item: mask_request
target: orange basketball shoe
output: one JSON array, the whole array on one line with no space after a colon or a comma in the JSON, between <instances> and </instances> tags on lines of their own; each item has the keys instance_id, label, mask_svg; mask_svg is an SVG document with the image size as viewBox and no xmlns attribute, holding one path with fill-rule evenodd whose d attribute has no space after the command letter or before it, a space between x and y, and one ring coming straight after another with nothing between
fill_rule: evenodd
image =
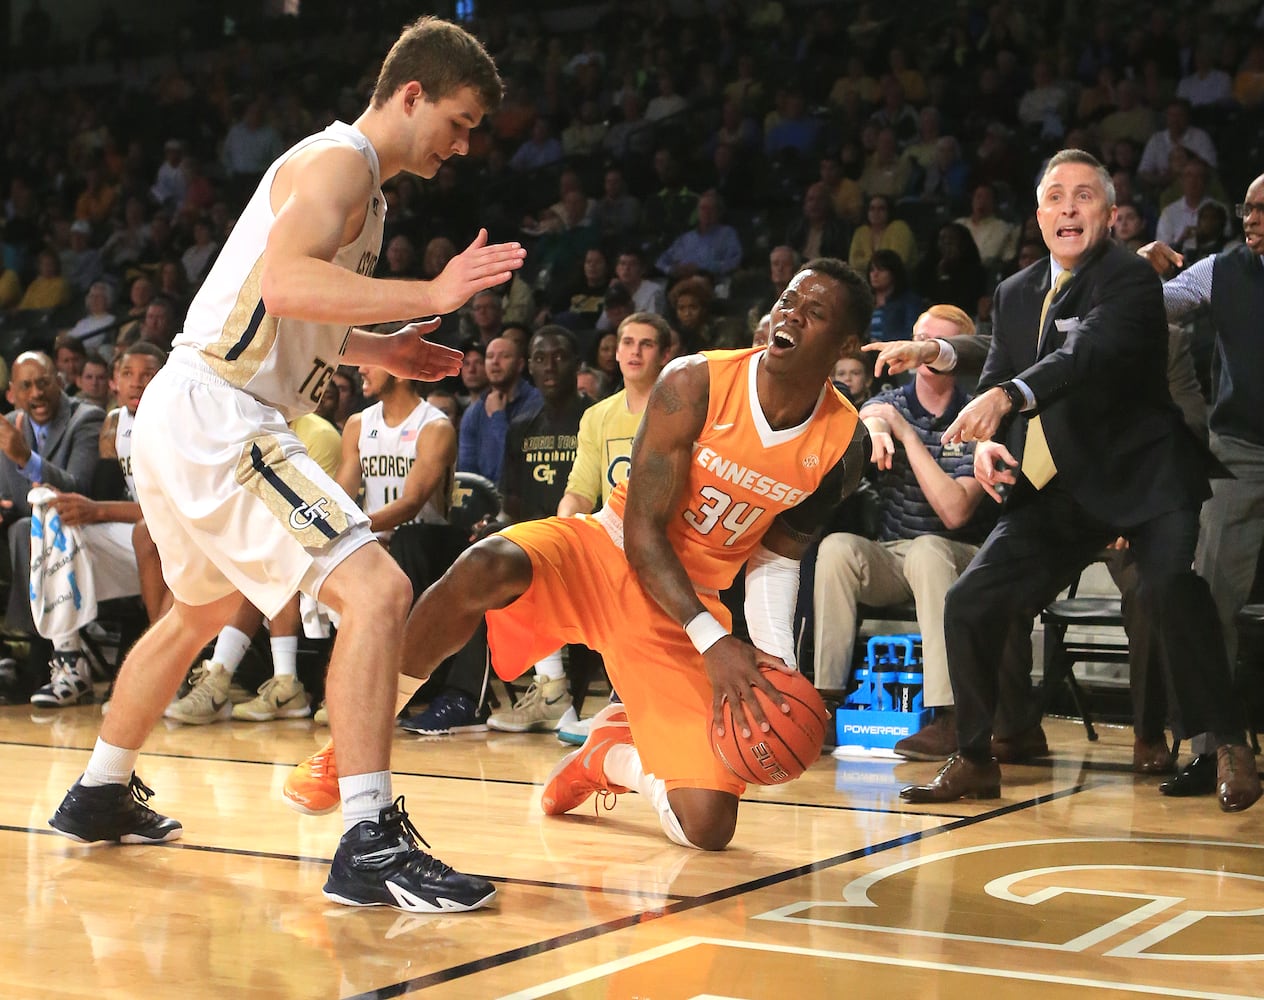
<instances>
[{"instance_id":1,"label":"orange basketball shoe","mask_svg":"<svg viewBox=\"0 0 1264 1000\"><path fill-rule=\"evenodd\" d=\"M622 744L632 745L633 741L624 706L620 704L610 704L593 717L590 733L583 745L563 758L547 779L542 796L542 811L548 815L561 815L579 806L595 793L610 794L622 794L628 792L627 788L609 783L604 774L604 761L611 747Z\"/></svg>"},{"instance_id":2,"label":"orange basketball shoe","mask_svg":"<svg viewBox=\"0 0 1264 1000\"><path fill-rule=\"evenodd\" d=\"M323 748L295 767L287 777L283 789L283 795L287 804L298 812L308 815L323 815L336 809L340 803L340 790L333 742L329 741Z\"/></svg>"}]
</instances>

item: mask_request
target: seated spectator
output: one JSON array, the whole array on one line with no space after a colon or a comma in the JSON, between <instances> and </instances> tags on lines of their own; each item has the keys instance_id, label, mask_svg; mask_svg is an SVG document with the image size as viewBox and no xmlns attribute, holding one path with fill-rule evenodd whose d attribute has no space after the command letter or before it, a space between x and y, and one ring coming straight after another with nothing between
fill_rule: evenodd
<instances>
[{"instance_id":1,"label":"seated spectator","mask_svg":"<svg viewBox=\"0 0 1264 1000\"><path fill-rule=\"evenodd\" d=\"M1238 242L1227 237L1228 215L1226 208L1218 202L1208 201L1200 207L1194 229L1177 249L1184 255L1186 268L1199 260L1222 252L1229 246Z\"/></svg>"},{"instance_id":2,"label":"seated spectator","mask_svg":"<svg viewBox=\"0 0 1264 1000\"><path fill-rule=\"evenodd\" d=\"M1115 90L1117 103L1117 108L1102 119L1098 128L1099 141L1104 148L1108 148L1121 139L1129 139L1140 147L1145 146L1154 132L1156 115L1154 110L1141 102L1136 82L1128 78L1119 80Z\"/></svg>"},{"instance_id":3,"label":"seated spectator","mask_svg":"<svg viewBox=\"0 0 1264 1000\"><path fill-rule=\"evenodd\" d=\"M73 291L81 294L86 293L92 283L103 275L103 264L101 251L91 246L91 224L85 220L77 220L69 226L69 246L59 254L62 270ZM4 294L0 291L0 308L5 308Z\"/></svg>"},{"instance_id":4,"label":"seated spectator","mask_svg":"<svg viewBox=\"0 0 1264 1000\"><path fill-rule=\"evenodd\" d=\"M419 278L419 273L415 247L411 239L406 235L401 233L391 238L386 247L375 273L376 277L391 278L405 280Z\"/></svg>"},{"instance_id":5,"label":"seated spectator","mask_svg":"<svg viewBox=\"0 0 1264 1000\"><path fill-rule=\"evenodd\" d=\"M128 345L139 337L139 325L143 322L148 306L155 299L156 291L152 279L146 275L140 275L131 280L129 287L129 304L127 310L120 318L120 325L116 339Z\"/></svg>"},{"instance_id":6,"label":"seated spectator","mask_svg":"<svg viewBox=\"0 0 1264 1000\"><path fill-rule=\"evenodd\" d=\"M965 227L973 239L985 269L996 273L1016 255L1019 232L1018 227L996 216L996 194L993 185L985 182L976 186L973 192L970 215L957 219L957 223Z\"/></svg>"},{"instance_id":7,"label":"seated spectator","mask_svg":"<svg viewBox=\"0 0 1264 1000\"><path fill-rule=\"evenodd\" d=\"M988 290L985 272L976 246L969 230L959 223L948 223L940 228L936 241L929 254L919 265L915 288L926 300L956 306L969 316L976 315L980 299Z\"/></svg>"},{"instance_id":8,"label":"seated spectator","mask_svg":"<svg viewBox=\"0 0 1264 1000\"><path fill-rule=\"evenodd\" d=\"M816 152L821 132L821 121L807 114L805 98L799 89L791 88L786 91L785 98L781 105L779 121L765 132L764 145L765 154L771 159L775 159L790 151L803 160Z\"/></svg>"},{"instance_id":9,"label":"seated spectator","mask_svg":"<svg viewBox=\"0 0 1264 1000\"><path fill-rule=\"evenodd\" d=\"M15 309L22 298L23 290L18 274L13 268L7 267L2 257L0 257L0 310L6 311Z\"/></svg>"},{"instance_id":10,"label":"seated spectator","mask_svg":"<svg viewBox=\"0 0 1264 1000\"><path fill-rule=\"evenodd\" d=\"M1165 126L1151 135L1146 141L1138 168L1139 178L1153 188L1161 188L1174 179L1169 173L1169 155L1174 147L1180 146L1201 158L1213 170L1218 164L1217 152L1209 135L1203 130L1190 124L1190 105L1186 100L1176 99L1168 104L1165 114Z\"/></svg>"},{"instance_id":11,"label":"seated spectator","mask_svg":"<svg viewBox=\"0 0 1264 1000\"><path fill-rule=\"evenodd\" d=\"M610 393L608 378L605 374L588 363L584 362L579 365L577 372L577 390L583 398L595 402L608 397Z\"/></svg>"},{"instance_id":12,"label":"seated spectator","mask_svg":"<svg viewBox=\"0 0 1264 1000\"><path fill-rule=\"evenodd\" d=\"M846 74L835 79L829 94L829 103L837 109L845 106L850 95L856 95L863 106L871 107L877 104L881 94L877 80L866 72L864 60L859 54L854 53L847 58Z\"/></svg>"},{"instance_id":13,"label":"seated spectator","mask_svg":"<svg viewBox=\"0 0 1264 1000\"><path fill-rule=\"evenodd\" d=\"M181 140L173 138L166 141L164 148L164 158L157 170L154 183L150 193L157 204L169 210L178 210L183 203L187 192L188 180L184 165L184 145Z\"/></svg>"},{"instance_id":14,"label":"seated spectator","mask_svg":"<svg viewBox=\"0 0 1264 1000\"><path fill-rule=\"evenodd\" d=\"M751 331L755 330L761 317L768 313L799 269L802 259L792 247L782 245L773 248L769 255L768 279L766 283L752 295L753 301L747 313L747 324Z\"/></svg>"},{"instance_id":15,"label":"seated spectator","mask_svg":"<svg viewBox=\"0 0 1264 1000\"><path fill-rule=\"evenodd\" d=\"M31 563L31 508L27 496L34 484L43 484L61 492L80 494L88 492L98 457L98 442L105 415L100 408L64 394L52 359L40 352L25 352L14 359L9 392L15 408L0 424L0 493L10 501L4 512L12 573L6 622L8 628L20 634L36 635L27 580ZM46 682L50 646L36 639L25 669L25 687L28 692L43 685L49 689L38 704L55 706L92 703L92 686L86 663L73 662L64 670L58 665L50 682Z\"/></svg>"},{"instance_id":16,"label":"seated spectator","mask_svg":"<svg viewBox=\"0 0 1264 1000\"><path fill-rule=\"evenodd\" d=\"M890 130L896 147L901 151L917 138L919 125L918 114L907 101L904 87L900 80L892 74L885 74L880 80L881 104L870 118L881 130ZM866 188L866 192L872 192L872 188Z\"/></svg>"},{"instance_id":17,"label":"seated spectator","mask_svg":"<svg viewBox=\"0 0 1264 1000\"><path fill-rule=\"evenodd\" d=\"M1068 95L1064 87L1055 80L1052 67L1046 59L1038 58L1032 68L1032 85L1019 100L1017 112L1019 121L1038 134L1059 137L1066 131Z\"/></svg>"},{"instance_id":18,"label":"seated spectator","mask_svg":"<svg viewBox=\"0 0 1264 1000\"><path fill-rule=\"evenodd\" d=\"M561 140L563 154L566 158L594 156L600 152L608 127L600 117L600 112L596 101L590 99L582 102L579 107L578 116L562 131Z\"/></svg>"},{"instance_id":19,"label":"seated spectator","mask_svg":"<svg viewBox=\"0 0 1264 1000\"><path fill-rule=\"evenodd\" d=\"M675 280L696 275L706 275L717 281L727 278L741 263L742 251L736 230L721 222L722 207L719 196L714 191L708 191L697 199L697 227L677 237L656 261L657 268Z\"/></svg>"},{"instance_id":20,"label":"seated spectator","mask_svg":"<svg viewBox=\"0 0 1264 1000\"><path fill-rule=\"evenodd\" d=\"M962 157L960 145L954 136L942 136L936 143L934 159L926 166L918 199L924 202L943 206L951 211L964 203L970 174L969 166Z\"/></svg>"},{"instance_id":21,"label":"seated spectator","mask_svg":"<svg viewBox=\"0 0 1264 1000\"><path fill-rule=\"evenodd\" d=\"M741 53L738 57L736 69L736 77L724 86L724 98L740 107L744 114L754 114L764 103L764 85L757 74L755 59L750 53Z\"/></svg>"},{"instance_id":22,"label":"seated spectator","mask_svg":"<svg viewBox=\"0 0 1264 1000\"><path fill-rule=\"evenodd\" d=\"M184 252L180 258L189 286L198 287L209 269L220 249L219 244L213 239L211 222L207 219L199 218L193 224L193 242Z\"/></svg>"},{"instance_id":23,"label":"seated spectator","mask_svg":"<svg viewBox=\"0 0 1264 1000\"><path fill-rule=\"evenodd\" d=\"M460 378L462 385L464 399L460 400L463 407L478 397L487 389L489 384L486 372L484 345L476 341L470 341L464 345Z\"/></svg>"},{"instance_id":24,"label":"seated spectator","mask_svg":"<svg viewBox=\"0 0 1264 1000\"><path fill-rule=\"evenodd\" d=\"M69 335L98 348L104 343L112 343L114 329L118 322L112 311L114 296L113 286L105 281L96 281L90 287L85 298L86 314L69 329Z\"/></svg>"},{"instance_id":25,"label":"seated spectator","mask_svg":"<svg viewBox=\"0 0 1264 1000\"><path fill-rule=\"evenodd\" d=\"M584 362L602 376L605 387L604 396L623 388L622 377L617 357L619 338L615 328L605 331L595 338Z\"/></svg>"},{"instance_id":26,"label":"seated spectator","mask_svg":"<svg viewBox=\"0 0 1264 1000\"><path fill-rule=\"evenodd\" d=\"M654 154L653 167L659 189L644 200L644 224L647 231L660 239L664 246L687 230L694 220L699 197L683 182L679 162L670 149L660 148Z\"/></svg>"},{"instance_id":27,"label":"seated spectator","mask_svg":"<svg viewBox=\"0 0 1264 1000\"><path fill-rule=\"evenodd\" d=\"M922 174L928 168L935 158L938 142L941 137L941 128L942 118L938 109L930 104L918 112L918 133L916 139L904 148L903 155Z\"/></svg>"},{"instance_id":28,"label":"seated spectator","mask_svg":"<svg viewBox=\"0 0 1264 1000\"><path fill-rule=\"evenodd\" d=\"M505 337L498 337L487 345L485 358L488 387L479 397L471 401L462 418L459 439L457 471L477 473L494 482L499 481L509 425L514 418L532 411L540 401L540 392L523 378L525 363L524 353L516 341Z\"/></svg>"},{"instance_id":29,"label":"seated spectator","mask_svg":"<svg viewBox=\"0 0 1264 1000\"><path fill-rule=\"evenodd\" d=\"M886 195L894 201L903 196L909 188L912 172L909 162L900 155L895 132L889 128L883 128L877 134L875 148L867 163L859 181L862 190L868 195Z\"/></svg>"},{"instance_id":30,"label":"seated spectator","mask_svg":"<svg viewBox=\"0 0 1264 1000\"><path fill-rule=\"evenodd\" d=\"M871 436L881 514L880 531L876 541L848 533L827 534L819 549L814 582L816 687L826 690L842 690L850 674L857 632L859 603L882 606L914 602L923 641L923 705L937 709L934 723L896 745L896 753L916 759L942 759L956 750L953 694L948 672L943 622L946 593L972 559L999 512L973 477L973 445L945 447L939 438L968 400L951 374L940 374L922 365L909 385L873 396L859 410ZM917 320L918 338L947 338L974 333L973 322L958 309L937 305Z\"/></svg>"},{"instance_id":31,"label":"seated spectator","mask_svg":"<svg viewBox=\"0 0 1264 1000\"><path fill-rule=\"evenodd\" d=\"M1195 45L1193 70L1179 81L1176 92L1177 97L1188 102L1192 108L1224 106L1234 101L1232 80L1228 74L1216 66L1214 52L1210 42L1205 40Z\"/></svg>"},{"instance_id":32,"label":"seated spectator","mask_svg":"<svg viewBox=\"0 0 1264 1000\"><path fill-rule=\"evenodd\" d=\"M653 128L644 116L641 100L636 93L630 92L623 97L621 106L622 118L610 126L601 144L607 154L616 160L648 155L652 147L653 137Z\"/></svg>"},{"instance_id":33,"label":"seated spectator","mask_svg":"<svg viewBox=\"0 0 1264 1000\"><path fill-rule=\"evenodd\" d=\"M104 226L113 212L119 189L107 181L102 166L94 162L85 172L85 185L76 202L74 214L76 219L86 221L95 228Z\"/></svg>"},{"instance_id":34,"label":"seated spectator","mask_svg":"<svg viewBox=\"0 0 1264 1000\"><path fill-rule=\"evenodd\" d=\"M1199 211L1206 204L1220 204L1208 194L1210 171L1208 164L1195 154L1189 153L1180 174L1181 197L1171 202L1160 213L1155 232L1155 239L1179 250L1184 242L1193 236L1197 226ZM1227 221L1228 211L1221 205L1223 216Z\"/></svg>"},{"instance_id":35,"label":"seated spectator","mask_svg":"<svg viewBox=\"0 0 1264 1000\"><path fill-rule=\"evenodd\" d=\"M1117 212L1112 234L1116 239L1133 249L1138 250L1150 240L1146 221L1136 205L1130 201L1120 201L1117 206Z\"/></svg>"},{"instance_id":36,"label":"seated spectator","mask_svg":"<svg viewBox=\"0 0 1264 1000\"><path fill-rule=\"evenodd\" d=\"M672 328L678 333L681 344L680 353L688 354L711 349L733 349L747 345L740 325L713 315L714 289L708 278L698 275L683 279L673 286L668 295L674 318Z\"/></svg>"},{"instance_id":37,"label":"seated spectator","mask_svg":"<svg viewBox=\"0 0 1264 1000\"><path fill-rule=\"evenodd\" d=\"M839 155L835 153L828 153L820 159L818 178L825 185L830 196L835 215L846 224L854 226L859 224L864 204L864 198L858 181L844 173Z\"/></svg>"},{"instance_id":38,"label":"seated spectator","mask_svg":"<svg viewBox=\"0 0 1264 1000\"><path fill-rule=\"evenodd\" d=\"M841 357L835 366L831 379L836 388L840 389L854 405L859 408L870 398L873 379L871 360L857 350Z\"/></svg>"},{"instance_id":39,"label":"seated spectator","mask_svg":"<svg viewBox=\"0 0 1264 1000\"><path fill-rule=\"evenodd\" d=\"M1242 63L1234 77L1233 86L1233 97L1244 110L1255 110L1264 100L1264 41L1258 39L1252 42Z\"/></svg>"},{"instance_id":40,"label":"seated spectator","mask_svg":"<svg viewBox=\"0 0 1264 1000\"><path fill-rule=\"evenodd\" d=\"M101 249L101 257L105 267L114 272L121 272L139 263L149 255L149 229L144 202L138 197L132 196L126 199L122 221L117 221L114 230L105 241Z\"/></svg>"},{"instance_id":41,"label":"seated spectator","mask_svg":"<svg viewBox=\"0 0 1264 1000\"><path fill-rule=\"evenodd\" d=\"M17 306L18 310L49 310L58 308L70 302L71 292L69 282L62 276L60 262L57 254L50 250L45 250L40 252L37 258L37 275L28 285Z\"/></svg>"},{"instance_id":42,"label":"seated spectator","mask_svg":"<svg viewBox=\"0 0 1264 1000\"><path fill-rule=\"evenodd\" d=\"M760 149L760 132L759 127L752 118L744 114L740 104L731 100L726 100L721 107L719 126L711 138L712 149L721 145L727 145L733 148L737 155L744 156Z\"/></svg>"},{"instance_id":43,"label":"seated spectator","mask_svg":"<svg viewBox=\"0 0 1264 1000\"><path fill-rule=\"evenodd\" d=\"M560 141L553 135L552 126L546 116L540 116L533 123L530 137L520 145L509 160L509 168L520 173L524 173L557 163L563 159L563 151Z\"/></svg>"},{"instance_id":44,"label":"seated spectator","mask_svg":"<svg viewBox=\"0 0 1264 1000\"><path fill-rule=\"evenodd\" d=\"M605 293L602 311L596 322L595 329L602 332L616 329L623 319L635 311L632 296L621 282L615 279L608 286Z\"/></svg>"},{"instance_id":45,"label":"seated spectator","mask_svg":"<svg viewBox=\"0 0 1264 1000\"><path fill-rule=\"evenodd\" d=\"M849 250L851 238L849 228L836 218L826 184L819 181L809 186L803 198L801 217L790 226L785 241L803 259L813 259L817 257L829 257L844 258Z\"/></svg>"},{"instance_id":46,"label":"seated spectator","mask_svg":"<svg viewBox=\"0 0 1264 1000\"><path fill-rule=\"evenodd\" d=\"M82 368L76 380L76 397L84 401L98 406L107 411L113 405L110 386L111 376L111 365L99 352L89 351L85 356Z\"/></svg>"},{"instance_id":47,"label":"seated spectator","mask_svg":"<svg viewBox=\"0 0 1264 1000\"><path fill-rule=\"evenodd\" d=\"M869 263L868 278L874 297L874 309L869 332L869 341L905 340L912 336L913 326L922 310L922 300L909 286L908 276L902 260L895 251L883 249L875 252Z\"/></svg>"},{"instance_id":48,"label":"seated spectator","mask_svg":"<svg viewBox=\"0 0 1264 1000\"><path fill-rule=\"evenodd\" d=\"M552 303L551 312L556 323L570 330L581 330L594 329L603 308L605 296L612 276L605 253L600 248L594 247L587 250L583 259L581 274L573 281L563 286ZM547 315L537 317L537 324L541 324L547 320Z\"/></svg>"},{"instance_id":49,"label":"seated spectator","mask_svg":"<svg viewBox=\"0 0 1264 1000\"><path fill-rule=\"evenodd\" d=\"M901 220L893 218L893 200L886 195L879 194L868 197L866 223L857 230L852 239L848 260L852 268L863 273L868 270L868 265L875 251L879 249L889 249L895 251L902 259L906 267L911 267L916 257L916 240L908 225Z\"/></svg>"},{"instance_id":50,"label":"seated spectator","mask_svg":"<svg viewBox=\"0 0 1264 1000\"><path fill-rule=\"evenodd\" d=\"M1111 65L1103 65L1098 70L1094 83L1081 89L1077 103L1075 121L1083 125L1090 125L1099 121L1116 109L1117 105L1116 86L1116 73Z\"/></svg>"},{"instance_id":51,"label":"seated spectator","mask_svg":"<svg viewBox=\"0 0 1264 1000\"><path fill-rule=\"evenodd\" d=\"M640 250L632 245L620 250L616 261L615 278L631 296L633 312L651 312L662 316L668 310L663 287L660 283L644 278L644 262ZM597 328L602 330L613 328L604 317L599 318Z\"/></svg>"},{"instance_id":52,"label":"seated spectator","mask_svg":"<svg viewBox=\"0 0 1264 1000\"><path fill-rule=\"evenodd\" d=\"M54 341L53 354L54 364L60 384L67 395L74 396L77 391L77 384L86 360L87 352L82 341L66 332L61 332Z\"/></svg>"},{"instance_id":53,"label":"seated spectator","mask_svg":"<svg viewBox=\"0 0 1264 1000\"><path fill-rule=\"evenodd\" d=\"M677 92L675 79L671 71L663 71L658 74L656 96L651 99L645 108L645 120L653 124L682 113L688 106L686 99Z\"/></svg>"},{"instance_id":54,"label":"seated spectator","mask_svg":"<svg viewBox=\"0 0 1264 1000\"><path fill-rule=\"evenodd\" d=\"M641 217L641 207L638 200L628 192L622 169L617 166L607 167L604 175L602 196L593 204L592 219L603 239L624 238L639 228Z\"/></svg>"}]
</instances>

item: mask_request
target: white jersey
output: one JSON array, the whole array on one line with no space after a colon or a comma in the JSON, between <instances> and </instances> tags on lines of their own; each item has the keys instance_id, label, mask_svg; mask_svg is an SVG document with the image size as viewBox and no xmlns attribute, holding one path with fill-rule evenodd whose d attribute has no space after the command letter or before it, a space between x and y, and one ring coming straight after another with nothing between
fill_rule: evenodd
<instances>
[{"instance_id":1,"label":"white jersey","mask_svg":"<svg viewBox=\"0 0 1264 1000\"><path fill-rule=\"evenodd\" d=\"M287 421L314 410L344 351L349 328L345 325L309 322L268 315L260 291L263 252L275 218L270 201L271 187L279 166L298 152L318 143L339 143L359 151L372 172L375 193L367 201L363 229L352 243L339 248L332 263L363 275L373 274L380 252L386 207L377 155L367 138L352 126L337 121L321 132L300 141L271 165L235 225L220 254L191 303L183 330L172 343L196 349L205 363L220 378L280 411Z\"/></svg>"},{"instance_id":2,"label":"white jersey","mask_svg":"<svg viewBox=\"0 0 1264 1000\"><path fill-rule=\"evenodd\" d=\"M448 420L447 415L422 399L401 424L392 427L385 422L383 405L380 401L362 411L358 444L364 492L363 509L371 515L401 496L406 478L415 461L419 435L425 427L437 421ZM447 482L440 484L409 523L419 522L441 524L447 522L447 501L451 487L450 474Z\"/></svg>"},{"instance_id":3,"label":"white jersey","mask_svg":"<svg viewBox=\"0 0 1264 1000\"><path fill-rule=\"evenodd\" d=\"M118 410L115 438L115 444L117 459L123 474L129 496L132 500L136 500L137 496L135 481L132 466L132 433L135 416L124 406L120 406Z\"/></svg>"}]
</instances>

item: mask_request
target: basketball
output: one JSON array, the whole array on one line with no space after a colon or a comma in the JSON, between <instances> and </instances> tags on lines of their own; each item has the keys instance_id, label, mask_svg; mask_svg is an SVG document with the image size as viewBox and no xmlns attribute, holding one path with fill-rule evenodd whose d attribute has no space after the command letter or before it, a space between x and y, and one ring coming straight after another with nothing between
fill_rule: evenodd
<instances>
[{"instance_id":1,"label":"basketball","mask_svg":"<svg viewBox=\"0 0 1264 1000\"><path fill-rule=\"evenodd\" d=\"M733 723L731 707L727 702L723 707L724 736L717 736L714 727L708 722L713 752L735 776L750 784L773 785L785 783L799 777L820 755L829 715L820 696L809 680L797 672L788 674L762 665L761 672L782 695L791 709L785 714L761 692L756 693L771 728L767 733L761 732L747 711L747 725L752 734L747 739Z\"/></svg>"}]
</instances>

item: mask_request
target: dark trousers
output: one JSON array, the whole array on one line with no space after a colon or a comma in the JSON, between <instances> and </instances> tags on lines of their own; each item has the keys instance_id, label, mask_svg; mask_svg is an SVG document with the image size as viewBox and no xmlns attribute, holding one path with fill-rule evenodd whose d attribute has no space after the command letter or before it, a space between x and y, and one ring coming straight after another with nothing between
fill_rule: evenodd
<instances>
[{"instance_id":1,"label":"dark trousers","mask_svg":"<svg viewBox=\"0 0 1264 1000\"><path fill-rule=\"evenodd\" d=\"M1198 534L1198 510L1174 510L1123 532L1086 512L1054 479L1043 491L1037 492L1021 480L1004 515L947 598L945 620L949 672L953 687L960 749L968 755L987 756L999 699L1030 684L1031 646L1011 641L1019 630L1030 632L1035 616L1065 588L1105 545L1122 533L1129 541L1139 578L1130 615L1154 647L1175 699L1181 733L1213 732L1218 743L1243 742L1244 722L1232 694L1229 667L1215 609L1207 584L1191 570Z\"/></svg>"}]
</instances>

